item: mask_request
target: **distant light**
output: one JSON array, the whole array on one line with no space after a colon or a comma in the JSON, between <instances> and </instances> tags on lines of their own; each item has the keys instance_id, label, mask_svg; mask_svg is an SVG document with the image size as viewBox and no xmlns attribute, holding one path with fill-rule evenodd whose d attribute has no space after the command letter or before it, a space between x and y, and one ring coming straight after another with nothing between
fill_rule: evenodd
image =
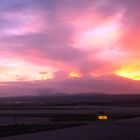
<instances>
[{"instance_id":1,"label":"distant light","mask_svg":"<svg viewBox=\"0 0 140 140\"><path fill-rule=\"evenodd\" d=\"M98 120L108 120L108 116L104 115L105 116L99 115L98 118Z\"/></svg>"}]
</instances>

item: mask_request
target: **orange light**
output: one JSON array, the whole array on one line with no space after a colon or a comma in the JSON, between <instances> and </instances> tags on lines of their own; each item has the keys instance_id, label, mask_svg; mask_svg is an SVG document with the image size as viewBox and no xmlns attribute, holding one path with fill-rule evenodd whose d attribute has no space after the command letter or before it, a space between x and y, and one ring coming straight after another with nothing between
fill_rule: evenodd
<instances>
[{"instance_id":1,"label":"orange light","mask_svg":"<svg viewBox=\"0 0 140 140\"><path fill-rule=\"evenodd\" d=\"M98 120L108 120L108 116L103 116L99 115L98 118Z\"/></svg>"},{"instance_id":2,"label":"orange light","mask_svg":"<svg viewBox=\"0 0 140 140\"><path fill-rule=\"evenodd\" d=\"M69 76L72 78L80 78L81 76L81 74L76 72L70 72Z\"/></svg>"}]
</instances>

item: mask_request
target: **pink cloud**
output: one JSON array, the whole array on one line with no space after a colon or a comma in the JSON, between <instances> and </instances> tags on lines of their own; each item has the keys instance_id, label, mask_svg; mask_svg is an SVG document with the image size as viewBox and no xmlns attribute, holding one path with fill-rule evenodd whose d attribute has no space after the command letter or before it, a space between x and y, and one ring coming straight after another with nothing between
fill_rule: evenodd
<instances>
[{"instance_id":1,"label":"pink cloud","mask_svg":"<svg viewBox=\"0 0 140 140\"><path fill-rule=\"evenodd\" d=\"M138 8L139 1L137 0L133 2L130 0L122 1L106 0L102 1L96 0L92 1L88 0L62 0L61 2L56 0L36 1L25 0L25 2L18 2L15 0L0 5L0 28L1 32L0 37L0 62L1 80L10 77L9 81L29 81L40 80L36 83L40 83L38 88L42 88L47 87L49 89L57 91L62 90L62 91L79 92L83 91L86 92L97 91L113 93L130 92L138 93L140 91L139 86L139 81L134 81L129 79L133 75L137 76L137 80L140 78L140 74L135 72L139 71L139 36L140 32L139 25L139 6ZM125 75L132 74L130 77L123 78L116 76L122 68ZM76 72L81 73L80 77L70 79L69 73ZM46 75L40 73L49 73L53 75L53 80L44 80ZM36 86L31 84L30 87L34 87ZM16 87L20 86L16 82Z\"/></svg>"}]
</instances>

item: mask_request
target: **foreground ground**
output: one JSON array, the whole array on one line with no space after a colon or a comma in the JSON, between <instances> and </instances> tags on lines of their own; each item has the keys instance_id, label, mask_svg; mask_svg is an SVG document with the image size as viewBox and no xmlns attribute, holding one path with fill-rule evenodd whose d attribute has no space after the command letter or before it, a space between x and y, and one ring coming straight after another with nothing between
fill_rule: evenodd
<instances>
[{"instance_id":1,"label":"foreground ground","mask_svg":"<svg viewBox=\"0 0 140 140\"><path fill-rule=\"evenodd\" d=\"M0 100L0 140L140 140L140 132L139 134L140 126L140 96L113 96L105 95L104 97L100 96L70 96L52 97L48 97L24 98L5 98ZM102 121L97 119L100 114L107 115L109 119Z\"/></svg>"},{"instance_id":2,"label":"foreground ground","mask_svg":"<svg viewBox=\"0 0 140 140\"><path fill-rule=\"evenodd\" d=\"M15 136L5 138L1 138L1 140L67 140L65 139L70 140L140 140L140 119L139 117L137 118L125 119L117 121L96 122L89 125L76 127L58 130L51 131L47 132L41 132L30 134Z\"/></svg>"}]
</instances>

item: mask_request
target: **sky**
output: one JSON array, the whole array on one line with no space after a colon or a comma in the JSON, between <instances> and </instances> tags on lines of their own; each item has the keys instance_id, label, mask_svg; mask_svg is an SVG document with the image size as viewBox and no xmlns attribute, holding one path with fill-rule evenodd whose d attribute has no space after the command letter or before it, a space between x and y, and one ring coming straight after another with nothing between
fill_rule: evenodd
<instances>
[{"instance_id":1,"label":"sky","mask_svg":"<svg viewBox=\"0 0 140 140\"><path fill-rule=\"evenodd\" d=\"M140 2L139 0L63 0L1 0L0 7L0 96L39 95L43 90L43 93L53 93L58 92L75 93L82 92L86 93L93 92L112 93L116 94L127 93L140 93L140 31L140 12L139 8Z\"/></svg>"}]
</instances>

